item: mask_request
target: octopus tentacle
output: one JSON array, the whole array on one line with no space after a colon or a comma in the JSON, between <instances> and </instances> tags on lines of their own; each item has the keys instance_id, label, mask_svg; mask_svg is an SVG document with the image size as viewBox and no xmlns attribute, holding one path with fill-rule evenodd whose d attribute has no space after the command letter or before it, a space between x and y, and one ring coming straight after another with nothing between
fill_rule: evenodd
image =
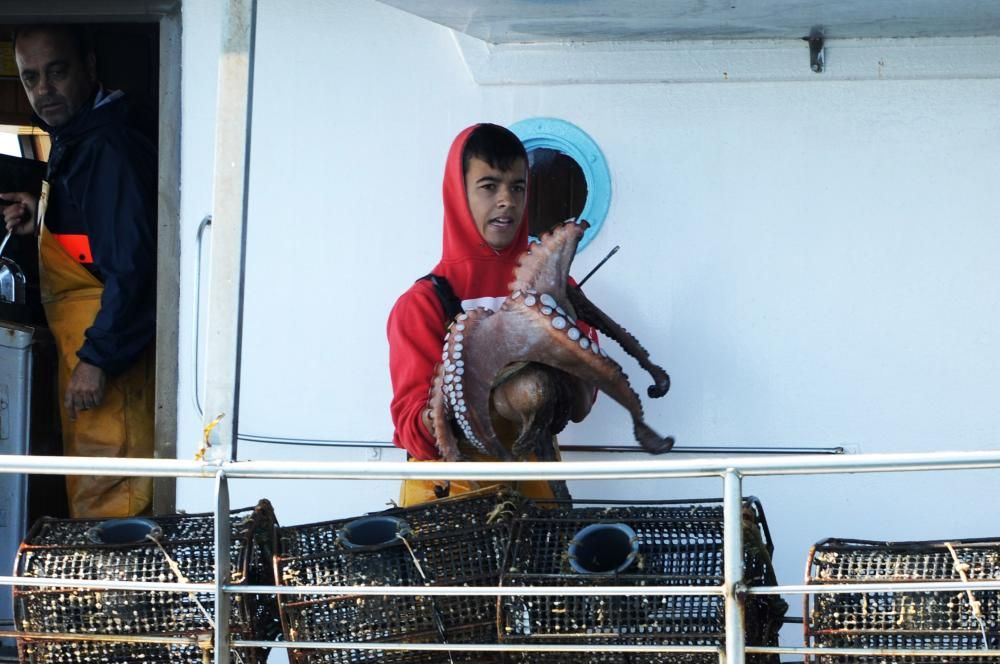
<instances>
[{"instance_id":1,"label":"octopus tentacle","mask_svg":"<svg viewBox=\"0 0 1000 664\"><path fill-rule=\"evenodd\" d=\"M658 398L663 396L668 392L670 385L670 378L665 370L651 361L648 351L623 327L619 325L595 305L585 296L580 288L574 285L569 285L567 289L568 299L581 318L618 343L626 353L635 358L641 367L649 373L655 382L647 388L647 394L652 398Z\"/></svg>"},{"instance_id":2,"label":"octopus tentacle","mask_svg":"<svg viewBox=\"0 0 1000 664\"><path fill-rule=\"evenodd\" d=\"M566 280L574 255L575 247L589 225L586 221L568 221L541 236L538 243L533 244L521 258L514 272L514 280L509 284L510 292L528 292L533 290L554 295L565 307L565 294ZM574 251L564 251L567 243L572 243Z\"/></svg>"},{"instance_id":3,"label":"octopus tentacle","mask_svg":"<svg viewBox=\"0 0 1000 664\"><path fill-rule=\"evenodd\" d=\"M436 447L442 458L447 461L461 461L461 456L456 438L452 430L452 424L449 417L450 413L443 387L443 375L441 371L442 364L438 364L435 370L429 401L430 417L434 433Z\"/></svg>"},{"instance_id":4,"label":"octopus tentacle","mask_svg":"<svg viewBox=\"0 0 1000 664\"><path fill-rule=\"evenodd\" d=\"M673 446L673 439L660 437L643 420L643 409L638 396L629 385L627 378L619 365L569 323L567 319L556 312L545 313L546 307L538 302L532 306L527 299L521 302L508 300L502 309L512 311L520 307L524 316L532 320L534 329L544 331L530 348L525 348L518 359L538 362L564 371L594 385L628 410L633 420L633 428L637 439L644 448L653 453L668 451Z\"/></svg>"},{"instance_id":5,"label":"octopus tentacle","mask_svg":"<svg viewBox=\"0 0 1000 664\"><path fill-rule=\"evenodd\" d=\"M470 354L470 333L480 321L491 317L493 312L483 309L478 309L471 312L460 314L449 326L442 352L442 360L437 366L432 390L431 417L434 423L436 444L444 460L461 460L457 439L450 425L452 421L461 437L482 453L509 460L510 456L494 434L489 419L488 408L484 419L482 413L472 406L478 401L477 396L469 393L468 388L472 385L479 387L476 381L467 380L468 365L465 360ZM477 351L473 341L471 355L475 358Z\"/></svg>"}]
</instances>

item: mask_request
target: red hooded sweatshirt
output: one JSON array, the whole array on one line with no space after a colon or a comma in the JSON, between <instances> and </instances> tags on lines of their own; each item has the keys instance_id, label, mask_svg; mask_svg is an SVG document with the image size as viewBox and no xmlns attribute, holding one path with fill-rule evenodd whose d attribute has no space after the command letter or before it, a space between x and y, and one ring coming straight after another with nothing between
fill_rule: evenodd
<instances>
[{"instance_id":1,"label":"red hooded sweatshirt","mask_svg":"<svg viewBox=\"0 0 1000 664\"><path fill-rule=\"evenodd\" d=\"M419 280L398 298L390 314L387 326L389 346L389 364L393 393L390 409L395 428L393 442L418 460L435 460L440 458L434 439L423 425L421 415L427 404L435 366L439 360L448 322L442 305L430 280ZM495 311L506 294L520 255L528 248L528 224L523 218L513 242L503 251L495 251L481 237L468 206L462 159L465 143L478 124L465 129L455 138L448 155L443 184L444 217L442 258L431 273L445 277L466 311L481 305Z\"/></svg>"}]
</instances>

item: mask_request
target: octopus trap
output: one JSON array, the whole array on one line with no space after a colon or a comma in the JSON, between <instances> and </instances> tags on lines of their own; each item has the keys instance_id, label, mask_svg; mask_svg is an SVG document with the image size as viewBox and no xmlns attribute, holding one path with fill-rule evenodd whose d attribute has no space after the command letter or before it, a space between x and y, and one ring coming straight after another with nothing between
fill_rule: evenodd
<instances>
[{"instance_id":1,"label":"octopus trap","mask_svg":"<svg viewBox=\"0 0 1000 664\"><path fill-rule=\"evenodd\" d=\"M278 585L496 586L509 535L509 521L519 508L512 494L502 489L490 489L409 508L396 508L354 519L324 522L280 529L280 550L274 561ZM315 595L279 595L282 627L287 641L335 643L496 643L496 597L450 596ZM322 662L496 662L477 653L432 651L414 652L380 649L310 649L306 647L289 650L291 660L298 664Z\"/></svg>"},{"instance_id":2,"label":"octopus trap","mask_svg":"<svg viewBox=\"0 0 1000 664\"><path fill-rule=\"evenodd\" d=\"M18 639L18 655L23 664L80 664L201 663L211 656L215 606L213 594L181 591L150 591L83 588L14 586L13 593L16 628L23 633ZM21 545L15 563L15 575L25 579L36 577L91 581L113 581L214 583L215 565L213 514L207 514L104 520L42 518L34 524ZM253 508L231 511L231 583L244 585L274 585L271 564L275 519L270 503L264 499ZM280 631L273 595L231 595L230 629L234 638L261 640L273 639ZM267 649L233 650L231 660L236 664L262 664L267 659Z\"/></svg>"},{"instance_id":3,"label":"octopus trap","mask_svg":"<svg viewBox=\"0 0 1000 664\"><path fill-rule=\"evenodd\" d=\"M883 653L869 656L847 655L822 655L812 658L823 664L846 662L889 664L905 662L956 662L971 664L1000 661L1000 591L891 592L883 591L805 595L805 641L810 647L970 651L968 656L908 656ZM806 569L806 583L820 585L897 583L941 581L983 581L1000 579L1000 539L984 539L956 541L886 542L826 538L811 549ZM983 651L982 657L975 656L971 651Z\"/></svg>"},{"instance_id":4,"label":"octopus trap","mask_svg":"<svg viewBox=\"0 0 1000 664\"><path fill-rule=\"evenodd\" d=\"M720 586L724 580L723 515L721 500L624 503L586 501L528 505L515 521L501 579L502 586ZM612 645L723 646L725 641L724 598L719 594L696 595L572 596L507 596L499 598L499 641L512 644L542 644L563 643ZM743 523L745 582L749 586L777 584L771 562L773 549L762 507L755 497L744 502ZM592 662L596 663L665 662L716 664L717 652L685 653L588 653L569 653L525 653L513 662ZM787 604L778 597L752 595L745 600L746 645L776 645ZM748 662L777 662L777 657L748 655Z\"/></svg>"}]
</instances>

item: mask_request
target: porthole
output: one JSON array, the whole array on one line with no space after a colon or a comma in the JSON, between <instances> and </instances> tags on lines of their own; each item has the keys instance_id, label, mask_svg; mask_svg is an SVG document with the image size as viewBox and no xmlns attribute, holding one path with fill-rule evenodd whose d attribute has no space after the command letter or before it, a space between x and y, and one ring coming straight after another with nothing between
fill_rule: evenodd
<instances>
[{"instance_id":1,"label":"porthole","mask_svg":"<svg viewBox=\"0 0 1000 664\"><path fill-rule=\"evenodd\" d=\"M523 142L529 157L529 191L545 194L531 196L529 207L529 223L533 239L553 226L572 216L585 219L591 224L577 248L580 252L600 230L609 209L611 192L610 175L604 156L592 138L576 125L557 118L531 118L514 123L510 128Z\"/></svg>"}]
</instances>

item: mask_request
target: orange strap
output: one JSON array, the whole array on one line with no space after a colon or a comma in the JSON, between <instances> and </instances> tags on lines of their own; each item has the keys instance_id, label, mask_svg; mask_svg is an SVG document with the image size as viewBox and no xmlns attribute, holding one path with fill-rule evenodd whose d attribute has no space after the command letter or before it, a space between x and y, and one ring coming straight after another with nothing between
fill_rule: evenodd
<instances>
[{"instance_id":1,"label":"orange strap","mask_svg":"<svg viewBox=\"0 0 1000 664\"><path fill-rule=\"evenodd\" d=\"M53 233L52 235L75 261L82 264L93 264L93 259L88 236L84 234L59 234Z\"/></svg>"}]
</instances>

